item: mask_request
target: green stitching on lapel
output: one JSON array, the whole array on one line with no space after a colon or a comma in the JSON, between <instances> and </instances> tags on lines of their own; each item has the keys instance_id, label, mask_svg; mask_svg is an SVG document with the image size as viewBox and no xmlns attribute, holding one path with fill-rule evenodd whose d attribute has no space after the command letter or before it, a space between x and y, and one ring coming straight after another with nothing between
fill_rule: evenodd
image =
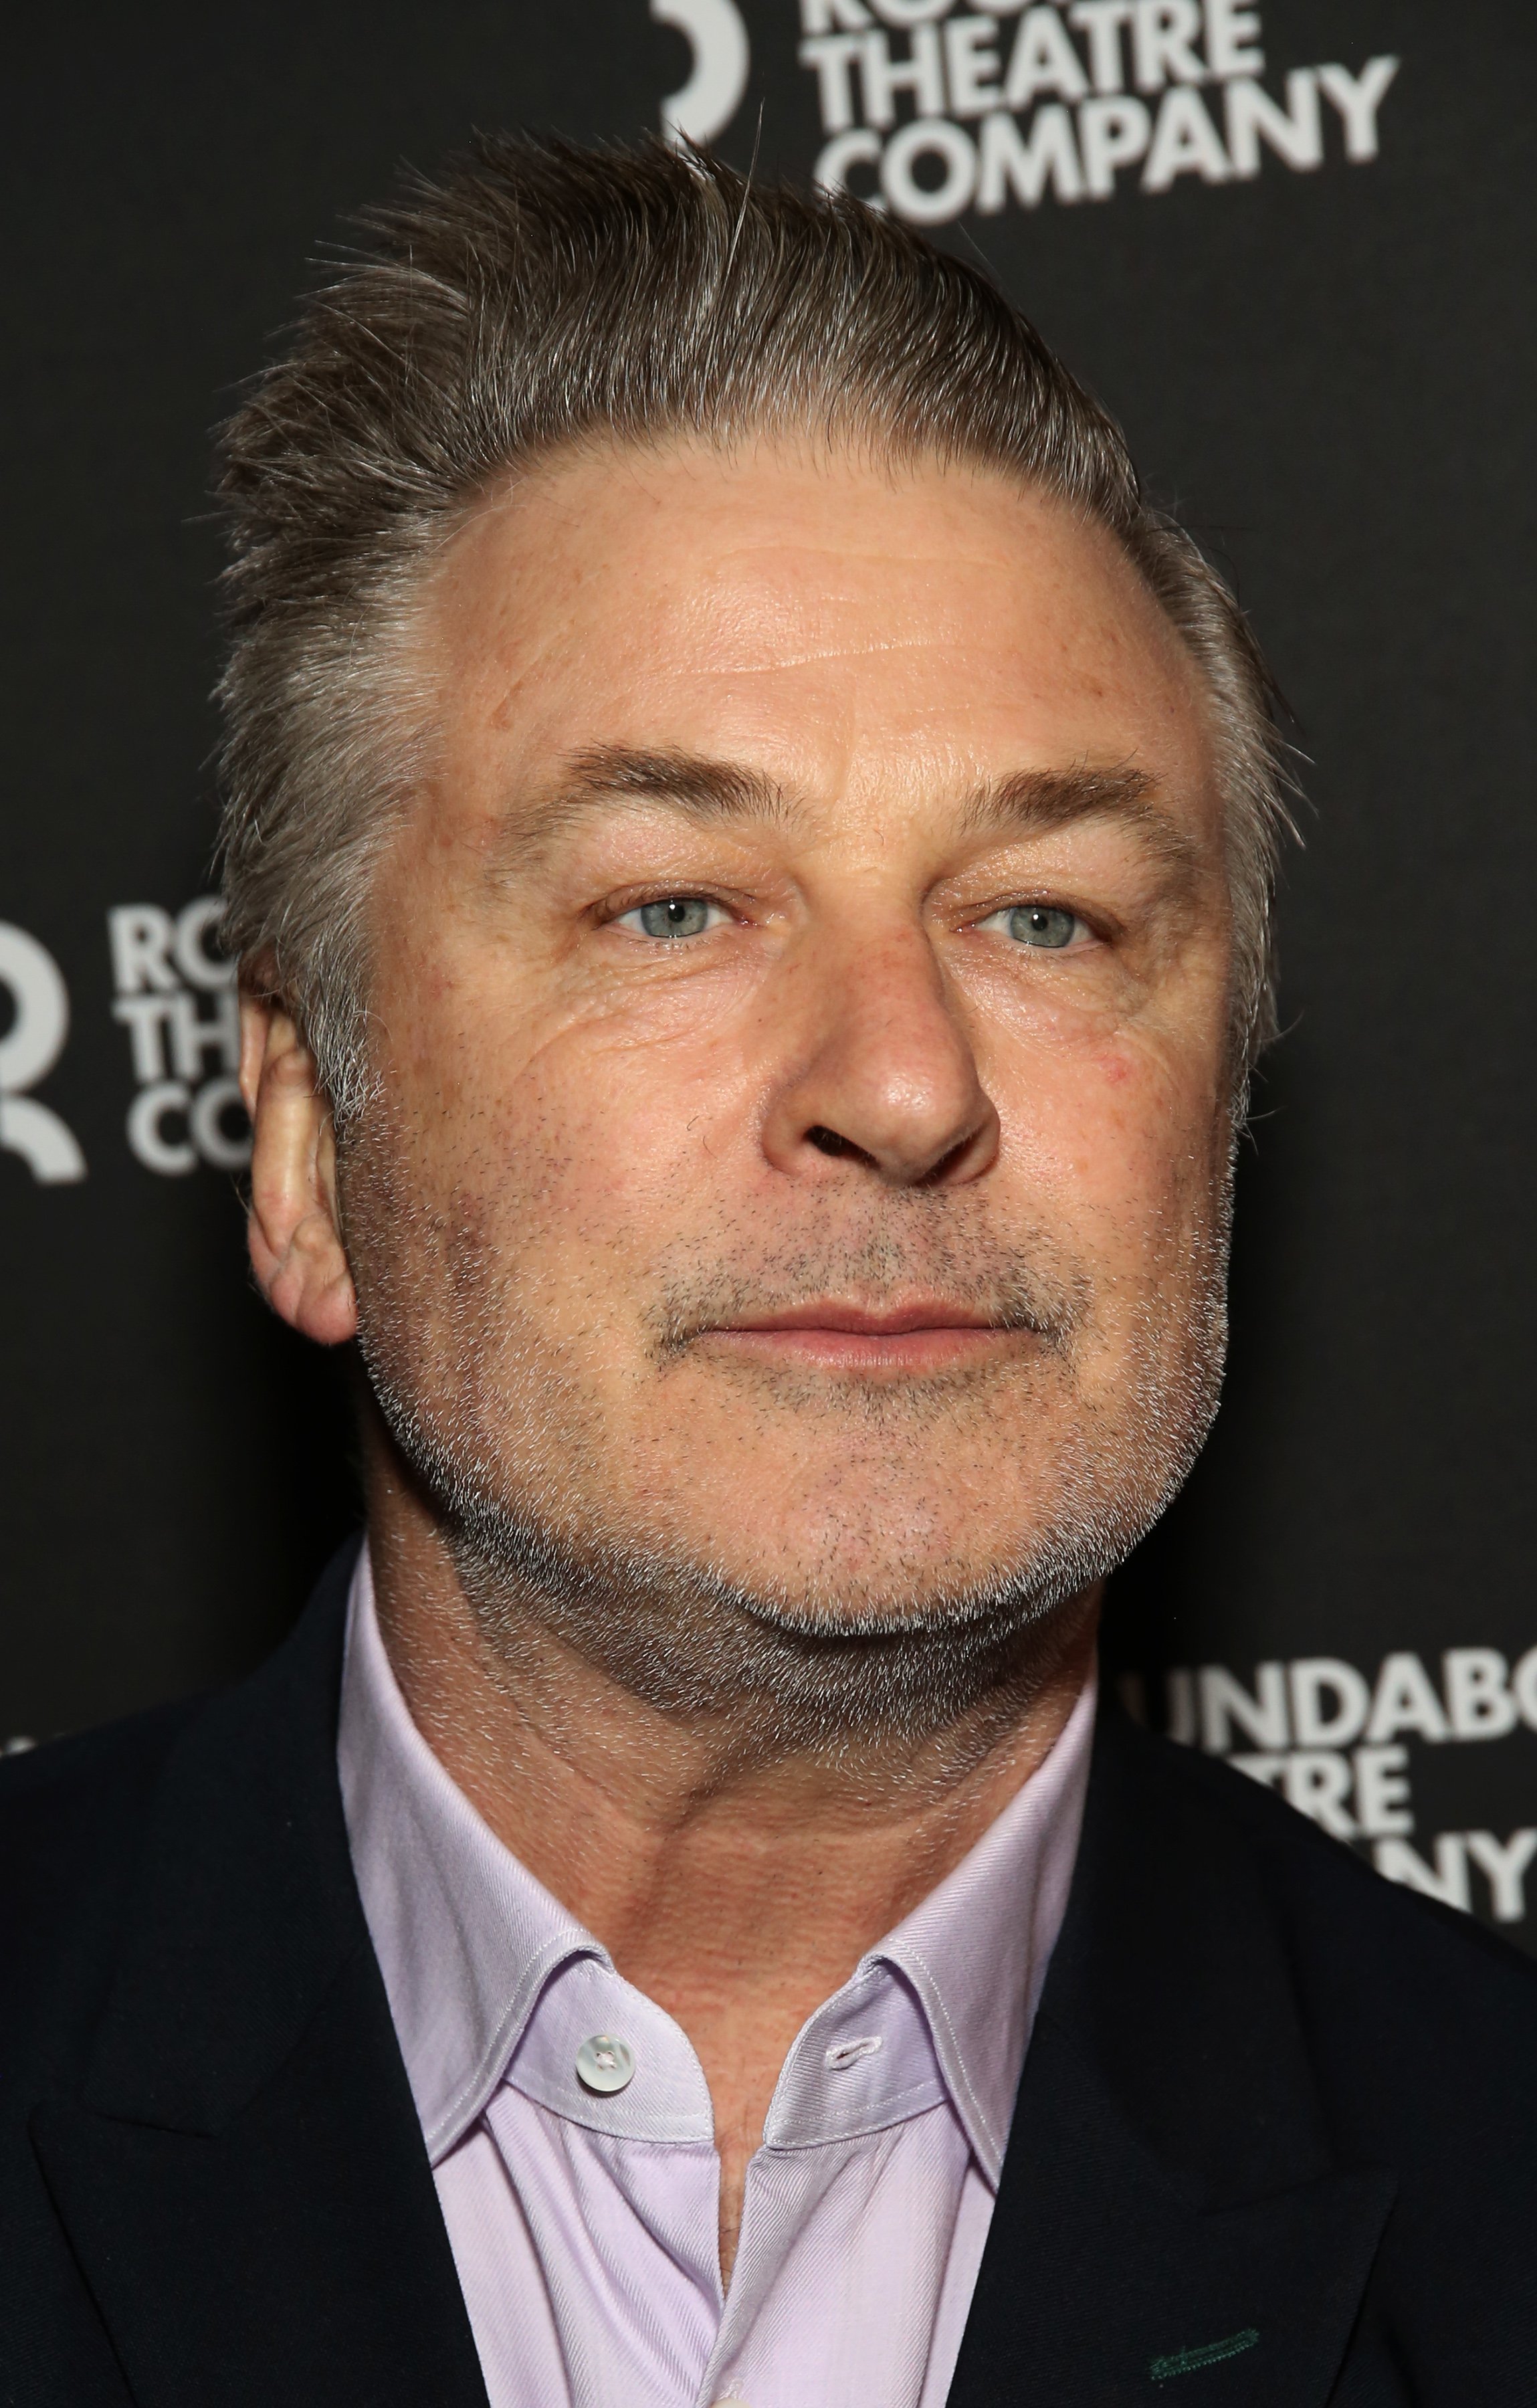
<instances>
[{"instance_id":1,"label":"green stitching on lapel","mask_svg":"<svg viewBox=\"0 0 1537 2408\"><path fill-rule=\"evenodd\" d=\"M1219 2341L1190 2348L1184 2348L1171 2355L1153 2358L1147 2372L1154 2382L1162 2383L1175 2376L1211 2365L1242 2354L1257 2344L1260 2337L1257 2329L1248 2328Z\"/></svg>"}]
</instances>

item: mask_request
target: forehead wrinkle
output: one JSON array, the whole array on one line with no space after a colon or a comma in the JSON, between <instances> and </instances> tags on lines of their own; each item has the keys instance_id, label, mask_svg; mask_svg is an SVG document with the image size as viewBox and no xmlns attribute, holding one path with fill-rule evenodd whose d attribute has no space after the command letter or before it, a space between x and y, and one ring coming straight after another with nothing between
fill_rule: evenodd
<instances>
[{"instance_id":1,"label":"forehead wrinkle","mask_svg":"<svg viewBox=\"0 0 1537 2408\"><path fill-rule=\"evenodd\" d=\"M1130 828L1181 880L1193 881L1201 867L1201 848L1196 839L1151 799L1157 783L1149 773L1131 768L1098 770L1082 767L1064 770L1021 770L975 787L963 808L963 824L969 834L1042 834L1088 819L1110 820Z\"/></svg>"}]
</instances>

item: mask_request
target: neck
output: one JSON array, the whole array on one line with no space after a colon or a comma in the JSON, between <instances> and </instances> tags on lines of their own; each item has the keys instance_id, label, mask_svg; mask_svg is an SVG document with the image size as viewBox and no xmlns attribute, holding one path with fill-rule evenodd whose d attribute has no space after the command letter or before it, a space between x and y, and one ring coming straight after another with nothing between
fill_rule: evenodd
<instances>
[{"instance_id":1,"label":"neck","mask_svg":"<svg viewBox=\"0 0 1537 2408\"><path fill-rule=\"evenodd\" d=\"M695 2045L711 2092L723 2167L723 2250L729 2260L746 2162L757 2143L777 2073L800 2025L851 1974L860 1958L954 1868L1044 1757L1064 1727L1090 1668L1100 1596L1092 1589L1026 1634L982 1697L938 1730L858 1732L806 1748L786 1748L779 1725L733 1712L689 1715L659 1711L595 1666L540 1621L537 1598L499 1594L494 1647L469 1598L441 1522L387 1445L374 1444L369 1469L369 1536L381 1630L411 1717L451 1776L502 1842L608 1949L619 1972L671 2014Z\"/></svg>"}]
</instances>

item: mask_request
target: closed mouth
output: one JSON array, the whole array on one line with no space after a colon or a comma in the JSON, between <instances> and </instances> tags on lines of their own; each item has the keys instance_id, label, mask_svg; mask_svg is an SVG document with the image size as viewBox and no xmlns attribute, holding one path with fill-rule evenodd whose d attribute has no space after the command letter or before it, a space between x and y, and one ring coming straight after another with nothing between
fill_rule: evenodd
<instances>
[{"instance_id":1,"label":"closed mouth","mask_svg":"<svg viewBox=\"0 0 1537 2408\"><path fill-rule=\"evenodd\" d=\"M697 1340L721 1345L740 1355L847 1371L908 1373L979 1361L1007 1344L1017 1344L1023 1326L941 1297L916 1297L893 1306L870 1307L836 1298L816 1298L787 1308L745 1315L698 1331Z\"/></svg>"}]
</instances>

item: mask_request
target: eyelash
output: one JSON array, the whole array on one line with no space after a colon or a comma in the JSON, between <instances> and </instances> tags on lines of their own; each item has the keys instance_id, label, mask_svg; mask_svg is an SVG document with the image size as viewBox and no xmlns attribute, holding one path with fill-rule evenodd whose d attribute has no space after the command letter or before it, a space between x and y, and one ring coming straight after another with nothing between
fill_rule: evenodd
<instances>
[{"instance_id":1,"label":"eyelash","mask_svg":"<svg viewBox=\"0 0 1537 2408\"><path fill-rule=\"evenodd\" d=\"M1078 950L1080 940L1092 938L1096 933L1081 914L1066 904L1035 899L1005 905L970 924L975 930L997 928L1023 950L1057 951ZM1066 935L1058 939L1043 931L1035 934L1022 933L1010 924L1014 921L1033 918L1070 923Z\"/></svg>"},{"instance_id":2,"label":"eyelash","mask_svg":"<svg viewBox=\"0 0 1537 2408\"><path fill-rule=\"evenodd\" d=\"M690 943L733 917L730 908L715 896L681 888L670 893L647 896L609 916L608 924L631 928L635 934L652 944ZM1093 939L1099 934L1082 915L1067 904L1033 899L1003 905L970 924L973 931L998 930L1022 950L1064 952L1080 949L1081 940ZM685 911L689 906L701 907L708 916L698 927L644 927L642 916L650 912ZM1015 930L1013 921L1029 916L1070 924L1066 934L1058 937L1042 928L1033 932Z\"/></svg>"},{"instance_id":3,"label":"eyelash","mask_svg":"<svg viewBox=\"0 0 1537 2408\"><path fill-rule=\"evenodd\" d=\"M609 924L617 926L632 925L638 935L656 943L687 942L731 917L725 906L714 896L681 890L670 894L644 898L614 915ZM647 929L639 925L643 913L686 908L699 905L711 917L700 929Z\"/></svg>"}]
</instances>

